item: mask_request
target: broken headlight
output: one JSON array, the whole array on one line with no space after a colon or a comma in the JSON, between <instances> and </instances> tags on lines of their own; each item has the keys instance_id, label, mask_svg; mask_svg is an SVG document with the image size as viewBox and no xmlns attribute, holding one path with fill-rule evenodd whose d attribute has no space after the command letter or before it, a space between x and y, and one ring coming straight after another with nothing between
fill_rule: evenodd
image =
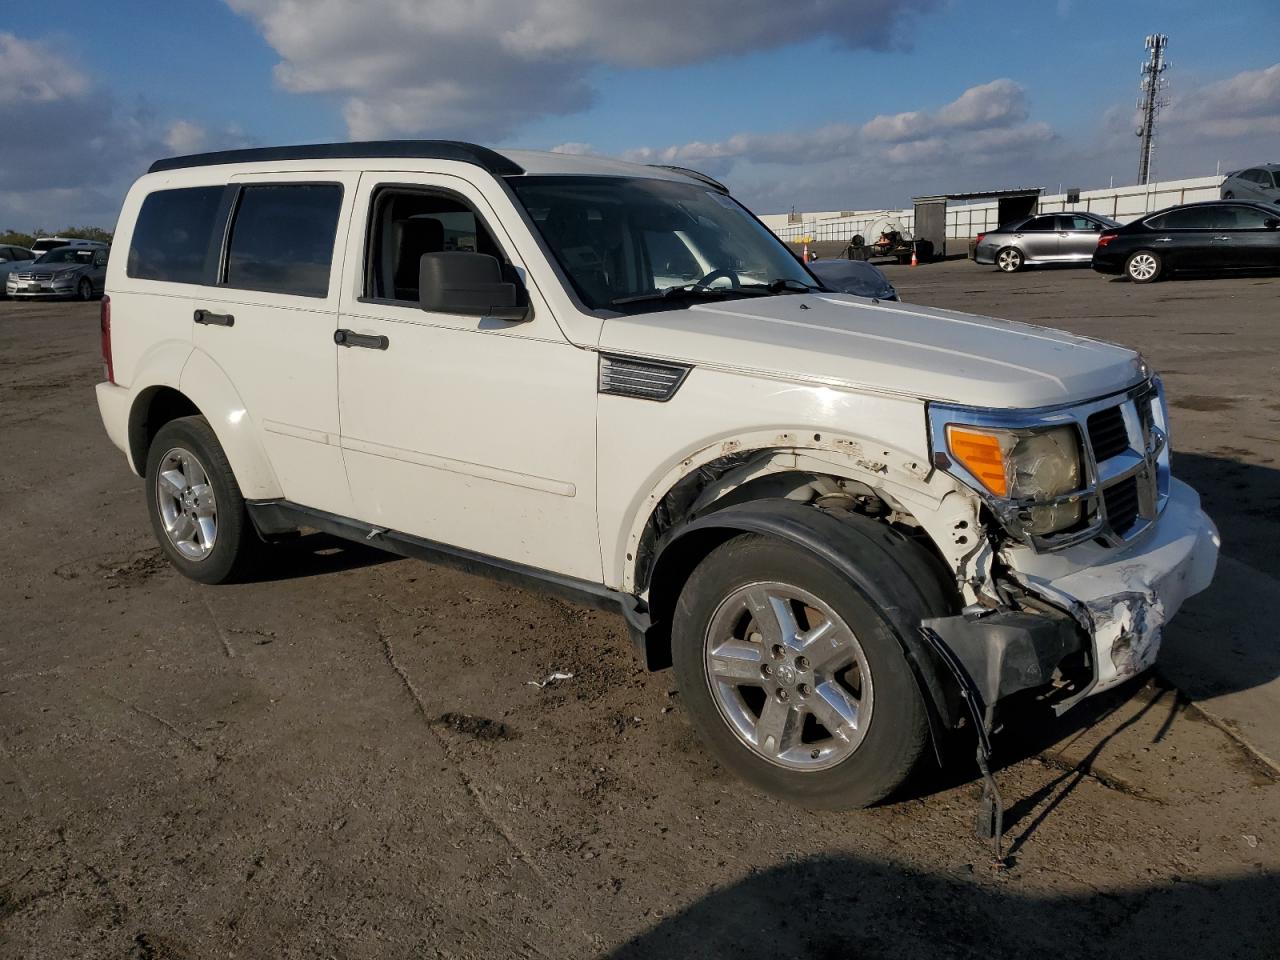
<instances>
[{"instance_id":1,"label":"broken headlight","mask_svg":"<svg viewBox=\"0 0 1280 960\"><path fill-rule=\"evenodd\" d=\"M1073 424L1042 429L1008 429L949 422L946 426L946 453L992 496L1006 502L1008 509L1000 511L1005 519L1015 519L1025 534L1043 536L1070 528L1081 521L1083 505L1077 494L1082 486L1081 445L1077 428Z\"/></svg>"}]
</instances>

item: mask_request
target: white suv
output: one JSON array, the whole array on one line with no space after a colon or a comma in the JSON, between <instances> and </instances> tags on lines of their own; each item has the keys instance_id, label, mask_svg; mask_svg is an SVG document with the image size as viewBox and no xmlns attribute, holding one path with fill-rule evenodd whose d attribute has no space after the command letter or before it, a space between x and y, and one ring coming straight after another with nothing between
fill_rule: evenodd
<instances>
[{"instance_id":1,"label":"white suv","mask_svg":"<svg viewBox=\"0 0 1280 960\"><path fill-rule=\"evenodd\" d=\"M107 380L96 388L104 426L141 477L157 539L178 570L207 584L247 575L275 538L308 527L554 591L623 614L650 667L674 666L685 705L710 750L758 787L808 807L853 807L883 798L970 716L989 733L997 703L1031 689L1062 710L1152 664L1166 620L1213 576L1219 538L1193 490L1170 476L1167 415L1160 382L1131 350L1032 326L830 292L720 184L692 171L444 142L399 142L256 149L160 161L127 194L110 259L101 328Z\"/></svg>"}]
</instances>

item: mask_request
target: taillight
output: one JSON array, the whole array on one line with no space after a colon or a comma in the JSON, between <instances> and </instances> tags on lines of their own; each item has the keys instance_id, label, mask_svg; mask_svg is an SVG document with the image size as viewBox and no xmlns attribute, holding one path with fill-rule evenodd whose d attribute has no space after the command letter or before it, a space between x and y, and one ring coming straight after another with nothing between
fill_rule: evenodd
<instances>
[{"instance_id":1,"label":"taillight","mask_svg":"<svg viewBox=\"0 0 1280 960\"><path fill-rule=\"evenodd\" d=\"M985 237L985 233L980 233L976 235L975 241L975 245L980 245L983 241Z\"/></svg>"},{"instance_id":2,"label":"taillight","mask_svg":"<svg viewBox=\"0 0 1280 960\"><path fill-rule=\"evenodd\" d=\"M1114 232L1104 232L1099 236L1097 245L1099 248L1106 247L1110 242L1116 238L1117 234Z\"/></svg>"},{"instance_id":3,"label":"taillight","mask_svg":"<svg viewBox=\"0 0 1280 960\"><path fill-rule=\"evenodd\" d=\"M111 309L109 296L103 295L100 304L101 352L104 365L104 373L107 381L115 384L112 357L111 334Z\"/></svg>"}]
</instances>

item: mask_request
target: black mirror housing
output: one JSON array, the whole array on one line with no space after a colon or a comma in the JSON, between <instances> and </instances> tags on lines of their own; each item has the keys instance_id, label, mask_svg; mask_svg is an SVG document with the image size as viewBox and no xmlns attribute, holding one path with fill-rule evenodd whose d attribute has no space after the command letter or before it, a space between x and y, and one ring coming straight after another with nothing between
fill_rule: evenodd
<instances>
[{"instance_id":1,"label":"black mirror housing","mask_svg":"<svg viewBox=\"0 0 1280 960\"><path fill-rule=\"evenodd\" d=\"M504 277L503 265L496 257L486 254L456 251L426 253L421 256L419 274L419 295L421 308L425 311L485 317L514 321L526 320L529 311L525 292L518 282Z\"/></svg>"}]
</instances>

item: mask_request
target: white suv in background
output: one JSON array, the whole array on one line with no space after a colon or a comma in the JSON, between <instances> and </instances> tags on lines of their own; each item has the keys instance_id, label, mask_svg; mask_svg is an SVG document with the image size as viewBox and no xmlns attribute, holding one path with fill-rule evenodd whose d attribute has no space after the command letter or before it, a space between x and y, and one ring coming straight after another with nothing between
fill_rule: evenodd
<instances>
[{"instance_id":1,"label":"white suv in background","mask_svg":"<svg viewBox=\"0 0 1280 960\"><path fill-rule=\"evenodd\" d=\"M399 142L257 149L160 161L127 194L111 254L101 326L107 379L96 388L105 429L141 477L157 540L179 571L206 584L248 575L274 538L308 527L544 589L622 613L650 667L674 665L685 705L709 749L748 782L812 808L867 805L895 790L930 747L941 749L969 711L985 735L1009 694L1036 689L1060 711L1152 664L1167 620L1212 578L1219 540L1194 491L1170 476L1167 412L1160 382L1139 356L1124 348L1032 326L830 292L720 184L692 171L445 142Z\"/></svg>"}]
</instances>

